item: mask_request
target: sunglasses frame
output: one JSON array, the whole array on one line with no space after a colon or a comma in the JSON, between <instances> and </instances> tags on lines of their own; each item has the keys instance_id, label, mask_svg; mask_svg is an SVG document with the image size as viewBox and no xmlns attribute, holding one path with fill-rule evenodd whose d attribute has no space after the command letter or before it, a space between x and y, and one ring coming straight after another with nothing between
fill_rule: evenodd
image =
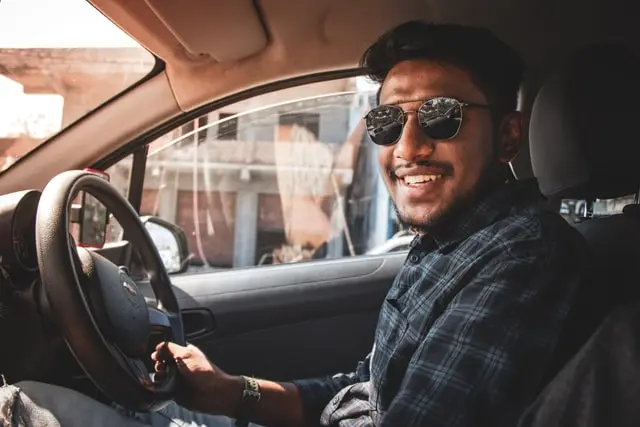
<instances>
[{"instance_id":1,"label":"sunglasses frame","mask_svg":"<svg viewBox=\"0 0 640 427\"><path fill-rule=\"evenodd\" d=\"M371 141L378 146L391 146L396 144L402 136L407 120L408 114L419 114L420 110L429 102L434 100L443 99L455 101L456 105L453 108L460 107L460 123L455 133L450 137L442 139L432 139L445 141L455 139L458 135L462 126L464 115L464 108L479 108L492 110L494 108L491 105L466 102L453 97L441 96L437 96L423 100L407 101L402 103L416 102L420 101L422 103L418 109L405 111L398 105L393 105L383 104L373 108L364 116L367 132ZM383 144L375 142L369 131L368 119L370 114L381 107L391 108L397 111L400 111L400 115L402 127L401 131L396 139L389 143ZM432 138L426 132L419 119L418 122L421 130L427 137Z\"/></svg>"}]
</instances>

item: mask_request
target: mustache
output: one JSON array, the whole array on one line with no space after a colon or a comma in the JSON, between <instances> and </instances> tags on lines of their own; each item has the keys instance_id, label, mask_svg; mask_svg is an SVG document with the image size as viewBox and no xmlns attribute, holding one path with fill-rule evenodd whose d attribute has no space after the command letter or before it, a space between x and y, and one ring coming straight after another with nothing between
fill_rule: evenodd
<instances>
[{"instance_id":1,"label":"mustache","mask_svg":"<svg viewBox=\"0 0 640 427\"><path fill-rule=\"evenodd\" d=\"M405 169L410 169L418 167L427 167L436 168L442 170L443 174L447 175L452 172L453 168L450 164L428 160L421 161L413 162L408 162L403 164L392 167L388 172L389 176L393 178L397 175L398 171Z\"/></svg>"}]
</instances>

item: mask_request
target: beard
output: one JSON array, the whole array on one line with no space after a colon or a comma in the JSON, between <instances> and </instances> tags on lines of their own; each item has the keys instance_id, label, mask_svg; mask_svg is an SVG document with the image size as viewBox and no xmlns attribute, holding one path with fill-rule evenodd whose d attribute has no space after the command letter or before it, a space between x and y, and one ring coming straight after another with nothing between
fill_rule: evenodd
<instances>
[{"instance_id":1,"label":"beard","mask_svg":"<svg viewBox=\"0 0 640 427\"><path fill-rule=\"evenodd\" d=\"M455 194L447 204L435 212L426 214L421 218L410 217L407 213L398 208L397 204L394 201L393 206L398 219L404 226L409 228L418 233L423 234L436 229L443 227L452 222L490 192L499 186L504 184L507 179L507 165L492 162L483 171L475 186L469 191L465 193Z\"/></svg>"}]
</instances>

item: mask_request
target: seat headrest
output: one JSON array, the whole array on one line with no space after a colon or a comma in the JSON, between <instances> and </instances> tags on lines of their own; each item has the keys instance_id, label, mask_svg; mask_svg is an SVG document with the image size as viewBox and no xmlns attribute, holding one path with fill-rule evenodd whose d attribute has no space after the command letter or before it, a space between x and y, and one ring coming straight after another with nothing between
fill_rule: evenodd
<instances>
[{"instance_id":1,"label":"seat headrest","mask_svg":"<svg viewBox=\"0 0 640 427\"><path fill-rule=\"evenodd\" d=\"M542 193L549 198L608 199L636 193L640 185L640 59L621 45L604 44L590 46L577 51L562 69L546 82L535 100L530 121L530 153L534 173L538 180Z\"/></svg>"}]
</instances>

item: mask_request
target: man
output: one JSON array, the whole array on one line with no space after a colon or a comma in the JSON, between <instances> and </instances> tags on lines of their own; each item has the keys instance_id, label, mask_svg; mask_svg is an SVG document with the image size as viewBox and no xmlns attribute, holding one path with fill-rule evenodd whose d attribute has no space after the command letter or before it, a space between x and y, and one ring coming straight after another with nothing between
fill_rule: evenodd
<instances>
[{"instance_id":1,"label":"man","mask_svg":"<svg viewBox=\"0 0 640 427\"><path fill-rule=\"evenodd\" d=\"M383 35L363 56L362 65L381 86L378 106L365 117L371 141L379 146L379 163L400 219L419 233L383 305L372 351L353 373L324 379L278 383L229 375L213 365L197 347L162 344L152 356L161 375L165 360L175 360L183 380L176 401L188 409L221 416L195 415L173 404L159 414L136 416L142 424L167 425L167 417L175 420L175 425L230 426L234 416L264 425L303 426L512 426L543 385L557 361L558 340L583 271L585 245L580 236L556 214L544 210L536 181L514 181L508 165L518 152L523 134L522 114L515 111L524 66L516 53L487 30L459 26L408 22ZM244 389L260 394L260 399L242 399ZM37 402L40 397L26 391Z\"/></svg>"}]
</instances>

